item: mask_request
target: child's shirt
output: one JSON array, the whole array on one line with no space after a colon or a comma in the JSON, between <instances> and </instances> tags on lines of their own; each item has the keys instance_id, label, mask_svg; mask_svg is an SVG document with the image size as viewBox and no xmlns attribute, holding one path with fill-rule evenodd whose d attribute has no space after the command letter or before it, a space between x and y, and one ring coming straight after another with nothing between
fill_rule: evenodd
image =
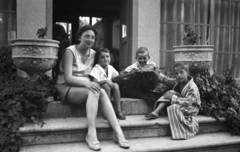
<instances>
[{"instance_id":1,"label":"child's shirt","mask_svg":"<svg viewBox=\"0 0 240 152\"><path fill-rule=\"evenodd\" d=\"M116 68L112 67L114 66L108 65L108 73L106 73L104 69L98 64L96 64L93 68L90 74L93 77L99 81L105 80L109 79L109 80L114 78L118 76L119 74L119 72L114 69Z\"/></svg>"},{"instance_id":2,"label":"child's shirt","mask_svg":"<svg viewBox=\"0 0 240 152\"><path fill-rule=\"evenodd\" d=\"M126 68L124 71L127 71L125 72L129 73L133 70L136 69L140 70L141 68L141 67L138 62L136 62ZM154 62L148 61L147 60L147 65L151 65L155 68L156 68L156 64Z\"/></svg>"}]
</instances>

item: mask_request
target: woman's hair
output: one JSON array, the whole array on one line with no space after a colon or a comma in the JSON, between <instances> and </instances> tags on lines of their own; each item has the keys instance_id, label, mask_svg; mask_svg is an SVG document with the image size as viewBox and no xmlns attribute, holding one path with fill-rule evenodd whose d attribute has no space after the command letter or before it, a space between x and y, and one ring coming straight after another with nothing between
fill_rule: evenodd
<instances>
[{"instance_id":1,"label":"woman's hair","mask_svg":"<svg viewBox=\"0 0 240 152\"><path fill-rule=\"evenodd\" d=\"M98 49L95 55L95 60L94 65L96 65L98 63L99 57L102 52L109 53L110 55L110 51L106 48L101 48L99 49Z\"/></svg>"},{"instance_id":2,"label":"woman's hair","mask_svg":"<svg viewBox=\"0 0 240 152\"><path fill-rule=\"evenodd\" d=\"M178 62L174 64L174 68L179 67L181 67L183 69L189 74L189 66L190 65L186 64L180 62Z\"/></svg>"},{"instance_id":3,"label":"woman's hair","mask_svg":"<svg viewBox=\"0 0 240 152\"><path fill-rule=\"evenodd\" d=\"M97 33L98 34L96 29L90 25L86 25L82 27L77 31L76 35L76 39L78 43L79 41L79 39L85 31L90 30L92 30L94 32L95 36L96 37L97 37Z\"/></svg>"}]
</instances>

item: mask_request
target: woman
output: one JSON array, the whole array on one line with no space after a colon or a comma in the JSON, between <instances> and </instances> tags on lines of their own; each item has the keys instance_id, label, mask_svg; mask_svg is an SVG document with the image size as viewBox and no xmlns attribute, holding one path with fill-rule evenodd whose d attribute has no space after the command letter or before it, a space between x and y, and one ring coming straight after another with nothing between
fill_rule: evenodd
<instances>
[{"instance_id":1,"label":"woman","mask_svg":"<svg viewBox=\"0 0 240 152\"><path fill-rule=\"evenodd\" d=\"M114 132L114 138L118 143L120 147L125 148L129 148L129 144L127 140L126 140L118 122L111 103L106 93L97 83L90 81L89 75L92 69L94 61L95 55L95 51L90 48L94 45L94 43L97 35L97 31L91 26L87 25L78 30L76 37L78 41L79 39L79 43L75 45L72 45L66 49L64 56L60 64L60 72L58 77L58 81L56 86L58 90L61 101L77 104L81 103L86 102L86 107L88 127L88 131L86 137L86 141L90 149L95 150L100 150L101 148L100 144L97 137L95 122L97 114L98 106L100 104L103 115L109 122Z\"/></svg>"}]
</instances>

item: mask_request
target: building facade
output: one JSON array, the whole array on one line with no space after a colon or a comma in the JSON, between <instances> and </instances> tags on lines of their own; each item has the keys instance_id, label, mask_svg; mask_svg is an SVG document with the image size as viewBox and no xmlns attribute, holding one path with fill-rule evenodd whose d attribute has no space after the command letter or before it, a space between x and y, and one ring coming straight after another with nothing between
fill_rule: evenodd
<instances>
[{"instance_id":1,"label":"building facade","mask_svg":"<svg viewBox=\"0 0 240 152\"><path fill-rule=\"evenodd\" d=\"M17 38L37 38L36 32L39 28L46 27L48 28L47 38L51 39L53 26L56 23L66 23L67 27L66 29L73 45L75 41L74 36L77 30L80 26L81 17L89 18L89 23L96 27L100 34L98 37L98 47L106 47L110 49L118 49L119 70L123 70L127 66L135 62L135 52L138 47L144 46L148 48L150 52L151 60L155 62L159 67L164 67L171 71L174 57L172 46L183 45L184 25L191 25L194 29L202 37L198 44L205 44L214 45L213 67L217 73L222 73L225 69L235 65L234 72L234 77L240 79L240 0L100 0L72 0L68 1L58 0L0 0L0 47L10 46L10 39ZM100 20L95 24L93 21L94 17Z\"/></svg>"}]
</instances>

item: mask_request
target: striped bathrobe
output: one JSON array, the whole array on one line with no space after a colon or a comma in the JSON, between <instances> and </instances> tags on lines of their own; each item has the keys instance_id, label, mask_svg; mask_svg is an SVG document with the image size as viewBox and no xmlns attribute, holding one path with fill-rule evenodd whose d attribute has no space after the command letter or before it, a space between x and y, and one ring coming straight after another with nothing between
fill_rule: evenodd
<instances>
[{"instance_id":1,"label":"striped bathrobe","mask_svg":"<svg viewBox=\"0 0 240 152\"><path fill-rule=\"evenodd\" d=\"M191 138L195 136L199 129L199 126L198 121L195 116L198 114L201 102L200 99L200 94L197 85L192 81L194 80L190 77L189 76L189 81L182 90L180 96L178 97L174 94L171 100L171 104L167 109L170 125L172 135L172 139L187 139ZM173 88L174 90L179 92L179 88L180 84L178 82Z\"/></svg>"}]
</instances>

